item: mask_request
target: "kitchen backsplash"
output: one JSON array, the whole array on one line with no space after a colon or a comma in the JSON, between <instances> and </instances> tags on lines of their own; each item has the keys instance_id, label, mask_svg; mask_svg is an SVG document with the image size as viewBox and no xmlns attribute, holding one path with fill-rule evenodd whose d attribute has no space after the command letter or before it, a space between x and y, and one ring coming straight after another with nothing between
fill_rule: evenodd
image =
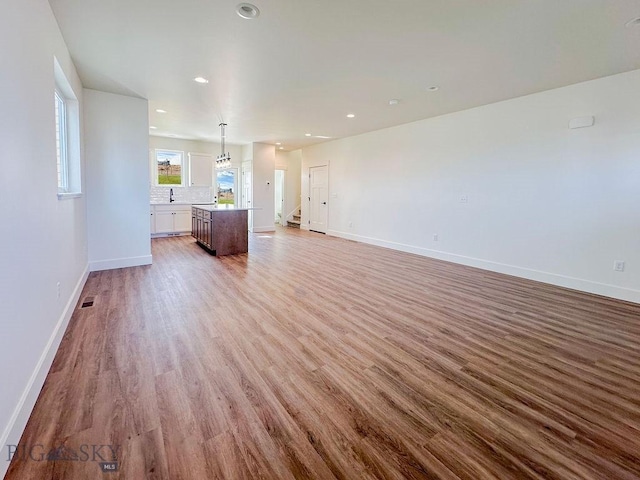
<instances>
[{"instance_id":1,"label":"kitchen backsplash","mask_svg":"<svg viewBox=\"0 0 640 480\"><path fill-rule=\"evenodd\" d=\"M209 203L213 201L213 187L172 187L174 192L173 198L176 202L197 203ZM152 186L150 189L150 199L151 203L162 203L169 202L170 189L171 187L157 186Z\"/></svg>"}]
</instances>

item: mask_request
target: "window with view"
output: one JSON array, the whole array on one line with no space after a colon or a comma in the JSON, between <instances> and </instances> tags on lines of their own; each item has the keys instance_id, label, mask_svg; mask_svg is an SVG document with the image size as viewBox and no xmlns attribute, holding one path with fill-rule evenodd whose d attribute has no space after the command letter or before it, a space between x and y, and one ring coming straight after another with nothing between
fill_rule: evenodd
<instances>
[{"instance_id":1,"label":"window with view","mask_svg":"<svg viewBox=\"0 0 640 480\"><path fill-rule=\"evenodd\" d=\"M157 173L156 177L158 185L174 185L181 186L183 183L183 152L166 150L156 150L156 157Z\"/></svg>"},{"instance_id":2,"label":"window with view","mask_svg":"<svg viewBox=\"0 0 640 480\"><path fill-rule=\"evenodd\" d=\"M55 88L53 94L54 105L57 179L58 199L75 198L81 195L81 171L79 102L71 86L58 62L54 59Z\"/></svg>"},{"instance_id":3,"label":"window with view","mask_svg":"<svg viewBox=\"0 0 640 480\"><path fill-rule=\"evenodd\" d=\"M67 193L69 184L68 179L67 136L66 107L64 99L57 90L54 95L55 107L56 146L57 160L57 167L58 189L58 193Z\"/></svg>"},{"instance_id":4,"label":"window with view","mask_svg":"<svg viewBox=\"0 0 640 480\"><path fill-rule=\"evenodd\" d=\"M219 204L226 204L235 205L236 201L235 191L236 183L236 175L237 169L230 169L216 172L217 179L218 201Z\"/></svg>"}]
</instances>

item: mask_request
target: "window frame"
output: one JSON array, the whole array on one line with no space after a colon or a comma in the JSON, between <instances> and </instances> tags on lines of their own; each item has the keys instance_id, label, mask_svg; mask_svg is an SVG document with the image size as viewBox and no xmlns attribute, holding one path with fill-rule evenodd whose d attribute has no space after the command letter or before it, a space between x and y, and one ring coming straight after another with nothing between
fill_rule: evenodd
<instances>
[{"instance_id":1,"label":"window frame","mask_svg":"<svg viewBox=\"0 0 640 480\"><path fill-rule=\"evenodd\" d=\"M57 196L59 200L72 199L82 197L82 189L83 185L82 176L81 117L78 97L55 56L53 60L54 86L54 109L53 114L56 167L56 176Z\"/></svg>"},{"instance_id":2,"label":"window frame","mask_svg":"<svg viewBox=\"0 0 640 480\"><path fill-rule=\"evenodd\" d=\"M69 194L69 174L68 145L68 133L67 126L68 122L67 115L68 109L65 97L59 89L55 87L54 94L56 125L56 147L57 167L58 189L58 194Z\"/></svg>"},{"instance_id":3,"label":"window frame","mask_svg":"<svg viewBox=\"0 0 640 480\"><path fill-rule=\"evenodd\" d=\"M154 151L153 167L154 177L154 186L165 187L184 187L186 182L185 155L185 151L174 150L162 148L155 148ZM179 154L180 156L181 174L180 172L181 179L181 183L177 184L161 183L159 181L159 175L158 154L162 152L174 154Z\"/></svg>"},{"instance_id":4,"label":"window frame","mask_svg":"<svg viewBox=\"0 0 640 480\"><path fill-rule=\"evenodd\" d=\"M233 173L234 180L233 183L233 187L234 203L232 204L235 208L239 208L240 204L239 189L240 168L234 166L223 169L214 170L215 180L215 185L214 189L218 205L220 202L220 195L218 179L218 173L229 172Z\"/></svg>"}]
</instances>

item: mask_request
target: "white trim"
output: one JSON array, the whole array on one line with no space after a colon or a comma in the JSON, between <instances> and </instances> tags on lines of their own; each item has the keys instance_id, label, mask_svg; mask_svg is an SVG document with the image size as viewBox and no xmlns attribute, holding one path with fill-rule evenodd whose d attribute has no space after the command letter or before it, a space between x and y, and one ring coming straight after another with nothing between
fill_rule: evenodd
<instances>
[{"instance_id":1,"label":"white trim","mask_svg":"<svg viewBox=\"0 0 640 480\"><path fill-rule=\"evenodd\" d=\"M70 192L69 179L68 142L68 131L67 126L68 120L67 101L64 95L56 85L54 93L55 102L56 128L56 152L58 168L58 189L59 193L66 193Z\"/></svg>"},{"instance_id":2,"label":"white trim","mask_svg":"<svg viewBox=\"0 0 640 480\"><path fill-rule=\"evenodd\" d=\"M58 200L66 200L70 199L81 198L84 194L80 192L75 193L69 192L65 192L67 193L59 193L57 194L58 198Z\"/></svg>"},{"instance_id":3,"label":"white trim","mask_svg":"<svg viewBox=\"0 0 640 480\"><path fill-rule=\"evenodd\" d=\"M12 415L0 439L0 447L8 444L17 445L21 437L43 386L70 320L74 312L89 274L88 266L82 274L53 331L44 349ZM0 478L3 478L11 463L0 457Z\"/></svg>"},{"instance_id":4,"label":"white trim","mask_svg":"<svg viewBox=\"0 0 640 480\"><path fill-rule=\"evenodd\" d=\"M164 148L154 148L153 151L152 163L153 173L153 186L158 187L165 187L169 188L180 187L188 187L188 180L185 175L186 171L185 164L186 164L185 153L184 151L168 149ZM160 184L158 180L158 167L157 160L158 152L180 153L181 157L181 184Z\"/></svg>"},{"instance_id":5,"label":"white trim","mask_svg":"<svg viewBox=\"0 0 640 480\"><path fill-rule=\"evenodd\" d=\"M147 265L152 265L152 255L146 255L144 256L134 257L97 261L89 262L89 270L92 272L113 269Z\"/></svg>"},{"instance_id":6,"label":"white trim","mask_svg":"<svg viewBox=\"0 0 640 480\"><path fill-rule=\"evenodd\" d=\"M393 242L332 230L328 230L328 235L401 251L496 272L581 291L636 303L640 303L640 290L636 290L553 273L547 272L476 258Z\"/></svg>"},{"instance_id":7,"label":"white trim","mask_svg":"<svg viewBox=\"0 0 640 480\"><path fill-rule=\"evenodd\" d=\"M65 177L62 185L58 184L58 194L82 194L82 170L81 123L80 107L77 96L59 63L54 56L55 95L60 97L64 106L64 127L61 131L61 160L60 165Z\"/></svg>"},{"instance_id":8,"label":"white trim","mask_svg":"<svg viewBox=\"0 0 640 480\"><path fill-rule=\"evenodd\" d=\"M281 205L282 209L281 213L280 222L275 222L275 224L286 227L288 218L285 215L285 210L284 210L287 200L287 193L286 195L287 187L288 173L286 168L280 168L276 167L274 171L274 198L277 187L276 182L275 175L277 171L283 171L282 188L282 198Z\"/></svg>"},{"instance_id":9,"label":"white trim","mask_svg":"<svg viewBox=\"0 0 640 480\"><path fill-rule=\"evenodd\" d=\"M272 227L254 227L252 230L253 233L258 233L273 232L275 231L275 227L271 226Z\"/></svg>"},{"instance_id":10,"label":"white trim","mask_svg":"<svg viewBox=\"0 0 640 480\"><path fill-rule=\"evenodd\" d=\"M178 236L187 236L192 235L192 231L186 231L182 232L170 232L156 233L152 233L151 236L152 239L157 238L173 237Z\"/></svg>"},{"instance_id":11,"label":"white trim","mask_svg":"<svg viewBox=\"0 0 640 480\"><path fill-rule=\"evenodd\" d=\"M214 185L212 186L215 202L219 204L220 199L218 195L218 173L229 171L233 173L234 177L234 187L233 185L234 193L234 208L239 208L240 204L241 206L240 187L241 169L236 166L232 166L222 169L217 169L216 170L214 166L213 175Z\"/></svg>"},{"instance_id":12,"label":"white trim","mask_svg":"<svg viewBox=\"0 0 640 480\"><path fill-rule=\"evenodd\" d=\"M301 222L300 229L303 230L307 230L307 231L309 230L309 226L307 225L303 225ZM336 236L341 236L339 235L333 235Z\"/></svg>"}]
</instances>

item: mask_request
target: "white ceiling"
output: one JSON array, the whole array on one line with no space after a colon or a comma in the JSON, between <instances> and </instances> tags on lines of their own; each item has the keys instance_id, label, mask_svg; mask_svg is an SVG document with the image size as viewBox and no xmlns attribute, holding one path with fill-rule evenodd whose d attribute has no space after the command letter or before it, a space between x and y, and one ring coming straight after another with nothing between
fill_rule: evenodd
<instances>
[{"instance_id":1,"label":"white ceiling","mask_svg":"<svg viewBox=\"0 0 640 480\"><path fill-rule=\"evenodd\" d=\"M255 20L243 20L234 11L240 0L49 0L85 87L149 99L151 125L159 127L152 134L219 142L219 119L228 123L227 138L228 143L282 142L286 151L326 140L305 137L305 133L336 138L349 136L613 74L640 68L640 26L625 28L625 23L640 15L640 1L634 0L254 0L262 14ZM211 82L202 86L192 80L201 75ZM427 90L432 84L441 87L436 93ZM394 107L387 103L393 98L402 100ZM166 114L155 113L157 108L168 110ZM345 117L349 112L357 115L352 120Z\"/></svg>"}]
</instances>

